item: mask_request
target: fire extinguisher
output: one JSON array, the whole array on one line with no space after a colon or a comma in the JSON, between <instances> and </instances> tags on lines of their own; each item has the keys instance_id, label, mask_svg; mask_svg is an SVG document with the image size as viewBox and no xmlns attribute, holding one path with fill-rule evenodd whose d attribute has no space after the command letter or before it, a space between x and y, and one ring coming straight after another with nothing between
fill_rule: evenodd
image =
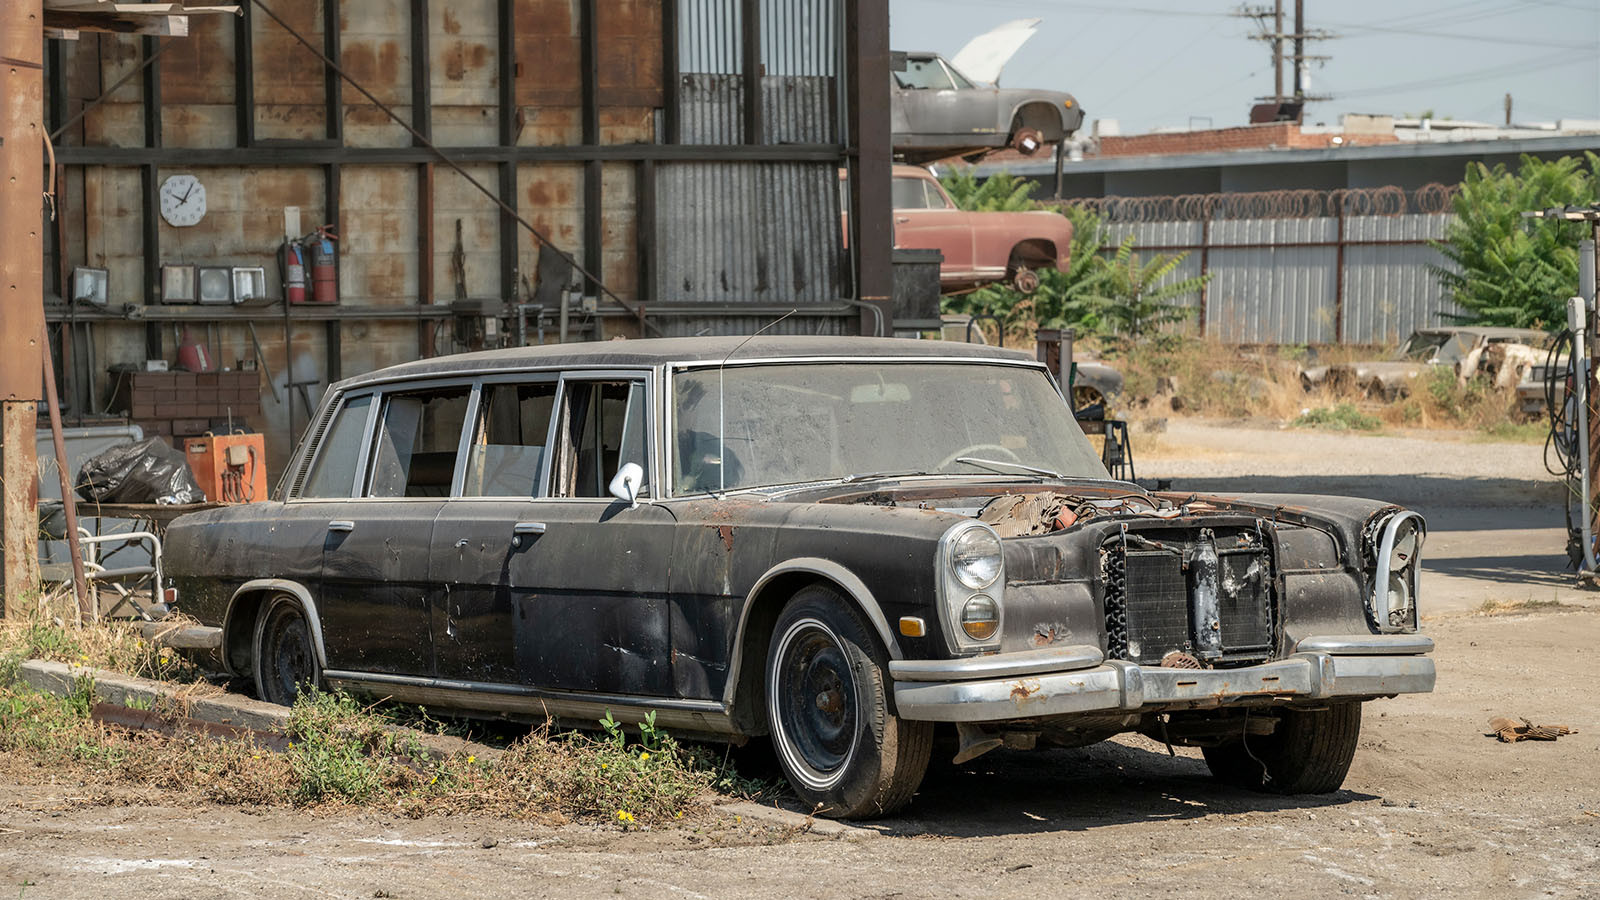
<instances>
[{"instance_id":1,"label":"fire extinguisher","mask_svg":"<svg viewBox=\"0 0 1600 900\"><path fill-rule=\"evenodd\" d=\"M334 243L337 238L331 230L331 226L320 226L308 242L310 251L311 271L314 303L323 304L332 304L337 302L337 280L335 264L336 258Z\"/></svg>"},{"instance_id":2,"label":"fire extinguisher","mask_svg":"<svg viewBox=\"0 0 1600 900\"><path fill-rule=\"evenodd\" d=\"M283 279L286 301L291 304L303 304L306 300L306 274L304 260L305 256L302 244L297 240L289 240L282 246L280 255L283 267Z\"/></svg>"}]
</instances>

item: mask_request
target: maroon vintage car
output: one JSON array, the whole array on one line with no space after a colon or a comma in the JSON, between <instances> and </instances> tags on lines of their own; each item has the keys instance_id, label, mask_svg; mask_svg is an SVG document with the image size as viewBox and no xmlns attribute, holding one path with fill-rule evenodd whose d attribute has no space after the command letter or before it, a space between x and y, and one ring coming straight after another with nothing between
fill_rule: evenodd
<instances>
[{"instance_id":1,"label":"maroon vintage car","mask_svg":"<svg viewBox=\"0 0 1600 900\"><path fill-rule=\"evenodd\" d=\"M1073 229L1071 222L1058 213L1043 211L1015 212L971 212L959 209L928 169L901 164L893 170L893 199L896 248L936 248L944 254L940 272L941 291L950 292L1005 280L1022 293L1031 293L1040 283L1036 270L1047 267L1067 269Z\"/></svg>"}]
</instances>

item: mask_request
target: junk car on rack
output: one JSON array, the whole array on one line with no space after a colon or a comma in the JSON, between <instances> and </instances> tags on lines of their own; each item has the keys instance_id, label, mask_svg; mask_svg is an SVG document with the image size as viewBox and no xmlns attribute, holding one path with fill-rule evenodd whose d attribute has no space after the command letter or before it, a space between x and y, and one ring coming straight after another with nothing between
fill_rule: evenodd
<instances>
[{"instance_id":1,"label":"junk car on rack","mask_svg":"<svg viewBox=\"0 0 1600 900\"><path fill-rule=\"evenodd\" d=\"M417 361L346 380L330 388L273 501L182 516L168 530L167 559L183 611L223 630L221 656L271 701L290 703L305 686L343 688L467 712L591 726L606 713L633 723L654 710L658 724L685 736L738 742L768 734L794 790L829 816L884 815L913 799L941 728L958 738L960 761L997 746L1080 746L1133 730L1203 749L1210 770L1227 783L1292 793L1338 789L1354 756L1363 701L1433 688L1432 641L1416 632L1421 517L1388 503L1347 498L1167 495L1109 479L1043 364L1009 350L966 344L857 338L756 337L632 341L495 351Z\"/></svg>"}]
</instances>

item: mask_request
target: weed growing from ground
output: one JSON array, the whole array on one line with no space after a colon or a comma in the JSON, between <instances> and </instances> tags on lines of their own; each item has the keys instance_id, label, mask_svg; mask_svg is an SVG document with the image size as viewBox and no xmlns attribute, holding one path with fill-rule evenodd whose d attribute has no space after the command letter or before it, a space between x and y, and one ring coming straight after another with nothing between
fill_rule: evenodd
<instances>
[{"instance_id":1,"label":"weed growing from ground","mask_svg":"<svg viewBox=\"0 0 1600 900\"><path fill-rule=\"evenodd\" d=\"M1351 403L1342 403L1331 407L1321 407L1307 410L1294 420L1295 425L1305 427L1317 427L1339 431L1376 431L1382 429L1383 423L1377 417L1367 414Z\"/></svg>"}]
</instances>

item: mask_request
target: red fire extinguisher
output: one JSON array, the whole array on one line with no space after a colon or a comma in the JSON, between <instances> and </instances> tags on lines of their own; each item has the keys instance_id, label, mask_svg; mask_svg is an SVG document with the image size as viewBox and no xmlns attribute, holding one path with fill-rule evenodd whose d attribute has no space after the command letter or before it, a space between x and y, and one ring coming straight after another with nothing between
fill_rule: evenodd
<instances>
[{"instance_id":1,"label":"red fire extinguisher","mask_svg":"<svg viewBox=\"0 0 1600 900\"><path fill-rule=\"evenodd\" d=\"M320 226L309 241L313 295L313 301L319 304L332 304L337 302L337 278L335 265L336 257L334 243L337 238L331 230L331 226Z\"/></svg>"},{"instance_id":2,"label":"red fire extinguisher","mask_svg":"<svg viewBox=\"0 0 1600 900\"><path fill-rule=\"evenodd\" d=\"M299 240L289 240L283 245L282 252L285 298L291 304L303 304L306 300L306 274L304 260L304 250Z\"/></svg>"}]
</instances>

